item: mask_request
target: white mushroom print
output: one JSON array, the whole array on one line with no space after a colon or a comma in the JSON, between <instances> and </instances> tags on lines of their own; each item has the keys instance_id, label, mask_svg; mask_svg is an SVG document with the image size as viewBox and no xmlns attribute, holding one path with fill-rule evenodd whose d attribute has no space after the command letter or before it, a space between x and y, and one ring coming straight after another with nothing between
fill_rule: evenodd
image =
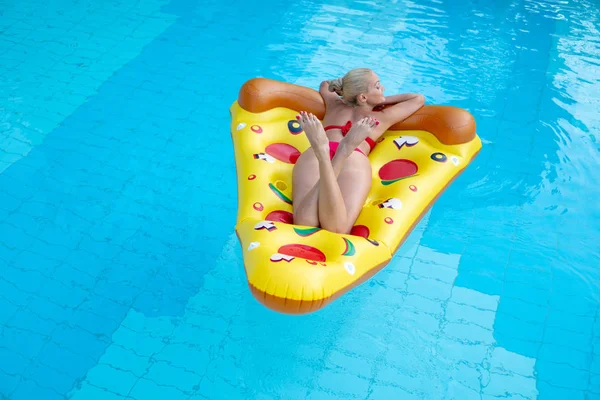
<instances>
[{"instance_id":1,"label":"white mushroom print","mask_svg":"<svg viewBox=\"0 0 600 400\"><path fill-rule=\"evenodd\" d=\"M277 229L274 223L270 221L261 221L254 226L254 229L257 230L266 229L267 231L271 231Z\"/></svg>"},{"instance_id":2,"label":"white mushroom print","mask_svg":"<svg viewBox=\"0 0 600 400\"><path fill-rule=\"evenodd\" d=\"M254 159L258 159L263 160L270 163L273 163L277 160L273 157L265 153L258 153L253 155L254 157Z\"/></svg>"},{"instance_id":3,"label":"white mushroom print","mask_svg":"<svg viewBox=\"0 0 600 400\"><path fill-rule=\"evenodd\" d=\"M399 199L395 198L390 198L383 202L378 205L379 208L386 208L391 209L398 210L402 208L402 203Z\"/></svg>"},{"instance_id":4,"label":"white mushroom print","mask_svg":"<svg viewBox=\"0 0 600 400\"><path fill-rule=\"evenodd\" d=\"M404 146L411 147L415 145L419 142L419 138L412 136L402 136L394 140L394 144L398 147L396 148L400 149Z\"/></svg>"},{"instance_id":5,"label":"white mushroom print","mask_svg":"<svg viewBox=\"0 0 600 400\"><path fill-rule=\"evenodd\" d=\"M289 262L296 258L295 257L278 253L274 253L270 258L271 261L274 262L279 262L283 260L284 260L287 262Z\"/></svg>"}]
</instances>

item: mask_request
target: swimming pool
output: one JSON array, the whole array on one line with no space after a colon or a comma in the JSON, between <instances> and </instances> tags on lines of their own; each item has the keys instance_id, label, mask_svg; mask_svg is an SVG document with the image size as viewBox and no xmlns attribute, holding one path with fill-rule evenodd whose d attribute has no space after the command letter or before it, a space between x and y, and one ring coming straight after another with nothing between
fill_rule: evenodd
<instances>
[{"instance_id":1,"label":"swimming pool","mask_svg":"<svg viewBox=\"0 0 600 400\"><path fill-rule=\"evenodd\" d=\"M290 2L273 0L258 3L232 0L227 7L214 0L195 2L182 0L30 1L4 3L0 15L0 132L0 391L3 399L499 399L600 399L600 329L599 314L600 190L594 175L600 166L600 9L592 1L527 1L389 1L386 7L373 2L331 1ZM336 77L359 65L376 69L389 92L412 91L423 93L430 104L451 104L473 112L484 146L478 158L437 202L385 270L318 313L294 317L273 313L256 302L249 293L234 227L237 203L229 108L243 82L258 75L317 88L321 79Z\"/></svg>"}]
</instances>

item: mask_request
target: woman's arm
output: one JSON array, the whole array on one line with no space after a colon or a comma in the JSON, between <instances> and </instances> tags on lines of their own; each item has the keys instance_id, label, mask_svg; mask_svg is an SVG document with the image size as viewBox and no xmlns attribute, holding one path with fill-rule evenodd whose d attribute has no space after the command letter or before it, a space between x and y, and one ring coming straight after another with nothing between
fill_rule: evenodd
<instances>
[{"instance_id":1,"label":"woman's arm","mask_svg":"<svg viewBox=\"0 0 600 400\"><path fill-rule=\"evenodd\" d=\"M319 92L323 98L326 103L326 104L333 101L341 99L340 98L340 97L337 93L329 91L329 81L324 81L320 84L319 91Z\"/></svg>"},{"instance_id":2,"label":"woman's arm","mask_svg":"<svg viewBox=\"0 0 600 400\"><path fill-rule=\"evenodd\" d=\"M380 105L393 105L407 101L411 100L420 96L423 97L423 96L419 94L415 94L410 93L406 94L401 94L389 96L386 96L385 101Z\"/></svg>"},{"instance_id":3,"label":"woman's arm","mask_svg":"<svg viewBox=\"0 0 600 400\"><path fill-rule=\"evenodd\" d=\"M410 116L420 109L425 104L425 99L423 95L417 94L408 94L404 95L399 95L386 97L386 103L389 101L394 101L394 103L388 103L393 104L383 108L377 118L379 120L384 124L384 130L398 122L402 121Z\"/></svg>"}]
</instances>

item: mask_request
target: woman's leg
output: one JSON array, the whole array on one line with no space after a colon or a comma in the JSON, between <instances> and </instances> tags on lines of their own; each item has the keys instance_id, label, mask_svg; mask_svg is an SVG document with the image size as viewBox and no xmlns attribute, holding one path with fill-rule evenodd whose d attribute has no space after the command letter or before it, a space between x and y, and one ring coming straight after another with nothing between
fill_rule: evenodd
<instances>
[{"instance_id":1,"label":"woman's leg","mask_svg":"<svg viewBox=\"0 0 600 400\"><path fill-rule=\"evenodd\" d=\"M329 153L329 143L321 122L314 115L301 112L300 122L308 138L317 161L319 176L318 181L308 192L295 208L294 215L294 223L303 225L311 221L314 226L316 212L321 227L332 232L347 233L357 217L351 220L342 191L338 182L338 176L344 168L344 163L353 152L356 147L367 137L376 125L376 121L371 118L366 118L358 122L341 142L335 155L334 160L330 160ZM361 164L368 168L369 174L368 184L370 188L370 165L366 157ZM352 178L347 172L344 181L351 182ZM347 187L346 191L351 191L353 187ZM357 153L356 156L365 157ZM355 171L352 167L348 171ZM361 194L363 191L356 188ZM363 164L365 160L368 165Z\"/></svg>"},{"instance_id":2,"label":"woman's leg","mask_svg":"<svg viewBox=\"0 0 600 400\"><path fill-rule=\"evenodd\" d=\"M338 177L338 182L344 201L347 216L345 224L341 228L339 233L349 234L364 206L365 201L370 191L372 183L372 169L369 159L360 153L354 152L346 161L342 170Z\"/></svg>"},{"instance_id":3,"label":"woman's leg","mask_svg":"<svg viewBox=\"0 0 600 400\"><path fill-rule=\"evenodd\" d=\"M370 162L364 155L354 152L343 162L343 166L338 173L335 162L332 163L338 177L338 182L346 208L347 220L342 233L349 233L361 210L371 187L372 173ZM294 209L294 224L316 227L320 226L318 205L319 185L319 166L311 148L301 156L306 157L303 161L299 159L294 171L293 191ZM296 206L297 202L301 206Z\"/></svg>"},{"instance_id":4,"label":"woman's leg","mask_svg":"<svg viewBox=\"0 0 600 400\"><path fill-rule=\"evenodd\" d=\"M298 225L315 226L320 226L318 206L319 190L319 164L312 149L308 149L303 155L304 159L299 159L294 168L293 175L293 190L292 190L294 209L294 223ZM343 156L338 151L331 162L336 177L338 177L346 160L347 156Z\"/></svg>"}]
</instances>

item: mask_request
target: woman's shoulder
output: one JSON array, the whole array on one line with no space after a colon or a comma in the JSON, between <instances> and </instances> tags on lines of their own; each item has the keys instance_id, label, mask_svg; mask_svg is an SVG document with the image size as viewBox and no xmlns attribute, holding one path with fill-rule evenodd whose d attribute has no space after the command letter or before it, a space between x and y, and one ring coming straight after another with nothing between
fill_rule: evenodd
<instances>
[{"instance_id":1,"label":"woman's shoulder","mask_svg":"<svg viewBox=\"0 0 600 400\"><path fill-rule=\"evenodd\" d=\"M341 98L330 102L326 103L325 117L331 117L338 118L343 115L352 115L352 108L344 103Z\"/></svg>"}]
</instances>

